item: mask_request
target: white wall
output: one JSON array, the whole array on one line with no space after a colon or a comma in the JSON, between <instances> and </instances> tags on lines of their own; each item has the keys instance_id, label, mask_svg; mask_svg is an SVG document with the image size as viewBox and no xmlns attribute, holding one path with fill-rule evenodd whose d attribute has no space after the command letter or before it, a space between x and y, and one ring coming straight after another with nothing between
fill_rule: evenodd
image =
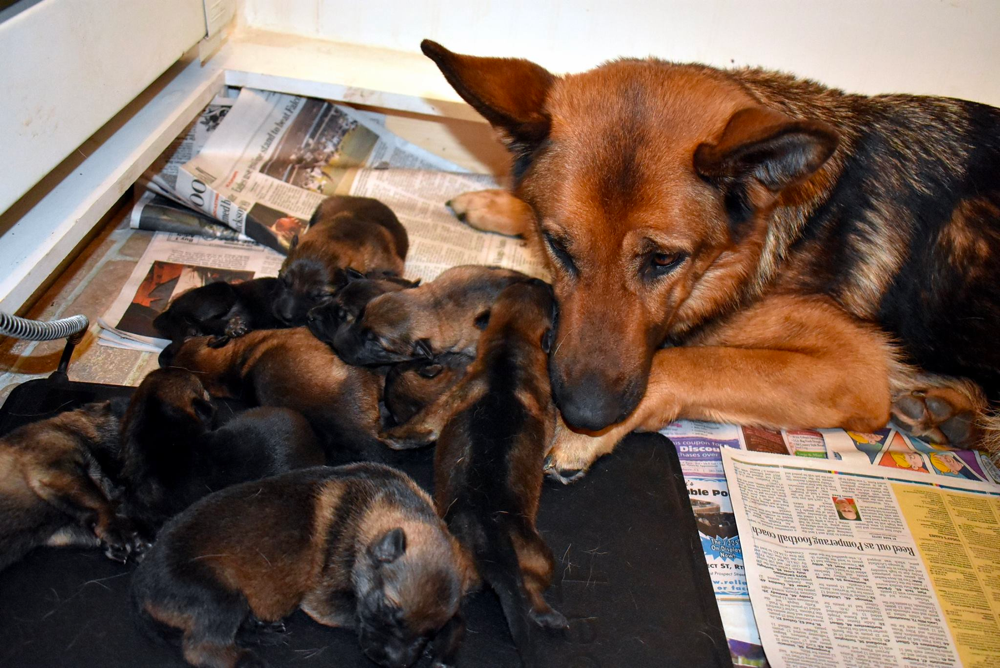
<instances>
[{"instance_id":1,"label":"white wall","mask_svg":"<svg viewBox=\"0 0 1000 668\"><path fill-rule=\"evenodd\" d=\"M654 56L681 61L699 61L717 65L757 65L785 70L858 92L911 92L963 97L1000 106L1000 0L381 0L244 0L243 21L249 26L412 52L418 51L421 38L429 37L456 51L485 55L529 57L556 72L580 71L616 56Z\"/></svg>"}]
</instances>

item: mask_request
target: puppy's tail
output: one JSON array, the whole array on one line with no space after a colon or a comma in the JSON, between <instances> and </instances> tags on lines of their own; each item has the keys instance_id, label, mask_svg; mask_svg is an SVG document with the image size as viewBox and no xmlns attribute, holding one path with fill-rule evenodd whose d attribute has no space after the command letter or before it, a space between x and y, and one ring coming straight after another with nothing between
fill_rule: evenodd
<instances>
[{"instance_id":1,"label":"puppy's tail","mask_svg":"<svg viewBox=\"0 0 1000 668\"><path fill-rule=\"evenodd\" d=\"M537 665L536 650L531 630L532 622L528 614L529 604L517 555L509 531L501 524L488 527L478 527L479 539L474 542L473 556L478 570L483 579L498 596L513 639L521 658L523 665L527 668Z\"/></svg>"}]
</instances>

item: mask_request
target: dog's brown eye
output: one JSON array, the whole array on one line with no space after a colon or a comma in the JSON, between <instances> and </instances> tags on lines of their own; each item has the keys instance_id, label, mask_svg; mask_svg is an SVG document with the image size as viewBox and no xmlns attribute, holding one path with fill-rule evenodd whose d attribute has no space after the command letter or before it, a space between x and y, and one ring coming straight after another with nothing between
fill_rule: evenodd
<instances>
[{"instance_id":1,"label":"dog's brown eye","mask_svg":"<svg viewBox=\"0 0 1000 668\"><path fill-rule=\"evenodd\" d=\"M679 266L687 257L685 253L679 252L675 253L663 252L655 252L650 255L649 265L650 273L655 277L664 275L670 272Z\"/></svg>"}]
</instances>

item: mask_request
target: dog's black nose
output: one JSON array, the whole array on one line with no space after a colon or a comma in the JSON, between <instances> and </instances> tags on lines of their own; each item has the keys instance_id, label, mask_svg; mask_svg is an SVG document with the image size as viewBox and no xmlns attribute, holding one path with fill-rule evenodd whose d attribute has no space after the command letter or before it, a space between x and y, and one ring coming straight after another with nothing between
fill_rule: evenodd
<instances>
[{"instance_id":1,"label":"dog's black nose","mask_svg":"<svg viewBox=\"0 0 1000 668\"><path fill-rule=\"evenodd\" d=\"M599 431L624 419L634 408L636 403L629 392L622 393L604 379L593 374L588 374L572 385L567 384L554 377L552 386L554 398L566 424L572 428L590 431Z\"/></svg>"}]
</instances>

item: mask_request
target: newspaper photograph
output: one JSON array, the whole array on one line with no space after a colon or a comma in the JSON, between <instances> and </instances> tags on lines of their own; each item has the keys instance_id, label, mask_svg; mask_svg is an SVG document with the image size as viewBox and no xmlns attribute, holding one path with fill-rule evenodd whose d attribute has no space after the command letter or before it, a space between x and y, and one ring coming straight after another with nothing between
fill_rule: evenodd
<instances>
[{"instance_id":1,"label":"newspaper photograph","mask_svg":"<svg viewBox=\"0 0 1000 668\"><path fill-rule=\"evenodd\" d=\"M1000 487L961 476L932 476L902 467L885 467L854 461L782 456L723 448L722 455L732 505L741 538L749 591L768 664L775 667L854 666L959 666L981 668L1000 665L1000 578Z\"/></svg>"},{"instance_id":2,"label":"newspaper photograph","mask_svg":"<svg viewBox=\"0 0 1000 668\"><path fill-rule=\"evenodd\" d=\"M236 283L260 277L276 276L284 259L282 255L255 243L236 240L217 240L159 232L154 236L119 296L99 321L102 329L99 335L101 344L157 352L170 342L159 337L152 323L175 297L191 289L219 281Z\"/></svg>"}]
</instances>

